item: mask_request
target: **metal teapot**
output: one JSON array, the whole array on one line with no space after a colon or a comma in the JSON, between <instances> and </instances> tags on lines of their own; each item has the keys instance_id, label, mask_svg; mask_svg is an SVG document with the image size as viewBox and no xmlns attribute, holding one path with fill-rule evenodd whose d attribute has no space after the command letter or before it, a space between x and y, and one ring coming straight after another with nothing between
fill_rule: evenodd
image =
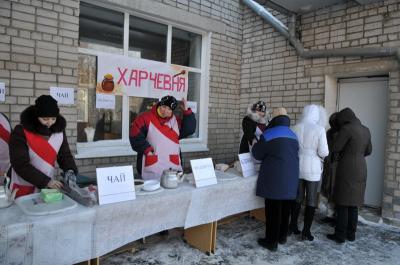
<instances>
[{"instance_id":1,"label":"metal teapot","mask_svg":"<svg viewBox=\"0 0 400 265\"><path fill-rule=\"evenodd\" d=\"M164 170L161 177L161 184L164 188L173 189L178 187L179 183L183 181L184 180L183 173L182 171L177 171L170 168L171 169Z\"/></svg>"},{"instance_id":2,"label":"metal teapot","mask_svg":"<svg viewBox=\"0 0 400 265\"><path fill-rule=\"evenodd\" d=\"M15 189L12 193L10 189L9 191L10 178L6 176L5 177L6 182L4 186L0 186L0 208L5 208L10 206L14 201L18 189ZM3 178L1 177L0 177L1 180Z\"/></svg>"}]
</instances>

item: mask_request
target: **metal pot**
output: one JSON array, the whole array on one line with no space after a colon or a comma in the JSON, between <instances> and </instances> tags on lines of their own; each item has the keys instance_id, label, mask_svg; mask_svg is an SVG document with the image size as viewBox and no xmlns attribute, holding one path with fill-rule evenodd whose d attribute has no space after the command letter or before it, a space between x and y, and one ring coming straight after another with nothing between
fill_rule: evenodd
<instances>
[{"instance_id":1,"label":"metal pot","mask_svg":"<svg viewBox=\"0 0 400 265\"><path fill-rule=\"evenodd\" d=\"M179 183L183 181L184 180L183 173L184 172L174 170L170 168L171 169L164 170L161 177L161 184L164 188L173 189L178 187Z\"/></svg>"}]
</instances>

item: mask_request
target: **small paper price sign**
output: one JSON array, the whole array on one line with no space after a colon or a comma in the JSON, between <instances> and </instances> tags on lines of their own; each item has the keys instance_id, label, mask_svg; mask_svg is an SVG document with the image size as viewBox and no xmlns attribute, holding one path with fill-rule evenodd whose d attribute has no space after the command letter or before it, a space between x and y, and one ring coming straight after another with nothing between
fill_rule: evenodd
<instances>
[{"instance_id":1,"label":"small paper price sign","mask_svg":"<svg viewBox=\"0 0 400 265\"><path fill-rule=\"evenodd\" d=\"M217 184L217 180L212 160L211 158L206 158L202 159L190 160L191 166L193 172L195 183L195 184L197 188L210 185Z\"/></svg>"},{"instance_id":2,"label":"small paper price sign","mask_svg":"<svg viewBox=\"0 0 400 265\"><path fill-rule=\"evenodd\" d=\"M239 160L241 165L243 177L255 176L257 175L257 171L256 171L253 159L250 153L242 153L244 154L239 154Z\"/></svg>"}]
</instances>

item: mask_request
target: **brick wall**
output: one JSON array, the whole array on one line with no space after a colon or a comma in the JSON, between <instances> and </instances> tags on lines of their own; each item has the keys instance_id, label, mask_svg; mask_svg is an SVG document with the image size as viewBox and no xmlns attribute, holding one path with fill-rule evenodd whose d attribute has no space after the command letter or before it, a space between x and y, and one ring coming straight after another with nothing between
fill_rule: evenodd
<instances>
[{"instance_id":1,"label":"brick wall","mask_svg":"<svg viewBox=\"0 0 400 265\"><path fill-rule=\"evenodd\" d=\"M295 51L284 38L251 10L245 6L243 20L243 43L240 104L242 115L248 103L260 99L264 99L270 107L283 106L287 108L293 123L299 118L303 107L311 103L324 104L325 94L325 74L333 69L339 72L347 66L349 76L357 76L357 70L362 77L364 73L374 73L374 67L385 58L372 58L368 59L355 57L337 58L304 59L297 56ZM400 41L400 4L396 1L384 1L379 3L361 6L351 1L346 4L338 5L308 13L299 17L300 29L302 36L301 40L306 49L325 49L351 47L399 47ZM383 202L383 216L388 219L400 219L400 143L399 136L400 122L399 72L397 67L385 73L389 75L389 104L387 142ZM287 18L275 12L274 14L287 25ZM387 60L396 61L392 58Z\"/></svg>"},{"instance_id":2,"label":"brick wall","mask_svg":"<svg viewBox=\"0 0 400 265\"><path fill-rule=\"evenodd\" d=\"M212 33L211 41L208 140L209 152L185 153L183 158L184 166L188 168L190 159L211 156L215 162L232 162L236 158L241 128L240 123L248 104L260 99L265 100L270 108L281 106L286 107L294 122L298 119L302 109L306 104L313 103L323 104L325 95L325 68L330 67L368 68L380 62L380 58L367 59L354 57L340 58L303 59L297 56L295 51L284 38L252 11L238 1L222 0L217 1L199 0L157 0L157 2L191 13L223 22L227 29L224 34ZM46 1L24 0L2 0L0 4L0 80L6 82L7 92L7 102L0 104L0 111L8 115L14 126L19 120L19 114L40 95L49 93L49 86L77 87L77 62L79 1L50 0ZM385 1L381 3L359 6L352 2L315 11L299 17L303 43L306 48L317 49L349 47L399 46L400 4L395 1ZM385 181L383 201L383 216L387 218L400 219L400 143L399 136L400 112L399 71L389 71L389 94L388 141L386 153ZM82 174L93 175L96 167L104 166L134 164L135 157L114 157L110 158L80 159L76 161ZM76 153L76 107L62 107L62 112L68 122L67 133L72 151ZM275 12L274 14L286 24L287 18Z\"/></svg>"},{"instance_id":3,"label":"brick wall","mask_svg":"<svg viewBox=\"0 0 400 265\"><path fill-rule=\"evenodd\" d=\"M5 104L0 104L0 111L8 115L13 125L18 124L21 111L34 102L35 98L42 94L49 94L49 86L76 87L77 63L78 20L79 6L78 1L38 1L6 1L0 1L0 79L6 83L7 93ZM68 122L66 133L74 151L76 130L76 109L72 107L63 107L62 112Z\"/></svg>"},{"instance_id":4,"label":"brick wall","mask_svg":"<svg viewBox=\"0 0 400 265\"><path fill-rule=\"evenodd\" d=\"M33 104L36 97L42 94L49 94L49 86L77 87L78 66L78 57L79 0L50 0L46 1L24 0L0 1L0 80L6 82L7 91L6 104L0 103L0 110L10 117L14 127L19 121L19 115L28 105ZM211 41L210 92L208 145L210 152L183 153L183 160L185 167L189 167L189 159L212 156L216 162L232 162L236 157L236 152L238 148L238 128L241 50L242 28L241 30L242 8L238 1L223 0L219 1L196 0L192 1L159 1L161 4L171 6L188 12L221 21L227 25L227 34L213 34ZM113 158L76 159L81 174L94 176L96 167L131 164L135 165L136 157L111 157ZM76 154L77 114L76 107L61 107L61 112L68 120L67 133L72 152Z\"/></svg>"}]
</instances>

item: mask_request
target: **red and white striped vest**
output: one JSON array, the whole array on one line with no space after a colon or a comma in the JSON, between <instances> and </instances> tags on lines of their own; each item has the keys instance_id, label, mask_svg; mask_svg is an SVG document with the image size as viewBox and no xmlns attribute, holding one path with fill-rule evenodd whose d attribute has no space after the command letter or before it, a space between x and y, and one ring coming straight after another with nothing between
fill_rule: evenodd
<instances>
[{"instance_id":1,"label":"red and white striped vest","mask_svg":"<svg viewBox=\"0 0 400 265\"><path fill-rule=\"evenodd\" d=\"M4 115L0 113L0 171L5 172L7 171L10 165L9 152L9 141L11 130L11 126L8 120Z\"/></svg>"},{"instance_id":2,"label":"red and white striped vest","mask_svg":"<svg viewBox=\"0 0 400 265\"><path fill-rule=\"evenodd\" d=\"M29 131L24 129L26 139L29 150L30 164L47 176L52 179L54 178L55 164L57 159L57 155L62 144L63 140L63 132L53 133L48 140L42 136ZM11 182L12 190L19 189L16 196L17 197L30 194L36 192L40 192L37 188L22 178L12 169Z\"/></svg>"},{"instance_id":3,"label":"red and white striped vest","mask_svg":"<svg viewBox=\"0 0 400 265\"><path fill-rule=\"evenodd\" d=\"M172 117L167 123L163 124L152 114L148 129L147 140L154 149L154 155L144 155L142 163L142 177L144 180L153 179L160 179L162 174L163 170L171 168L175 170L182 170L180 158L179 135L179 128L177 120L174 114Z\"/></svg>"}]
</instances>

